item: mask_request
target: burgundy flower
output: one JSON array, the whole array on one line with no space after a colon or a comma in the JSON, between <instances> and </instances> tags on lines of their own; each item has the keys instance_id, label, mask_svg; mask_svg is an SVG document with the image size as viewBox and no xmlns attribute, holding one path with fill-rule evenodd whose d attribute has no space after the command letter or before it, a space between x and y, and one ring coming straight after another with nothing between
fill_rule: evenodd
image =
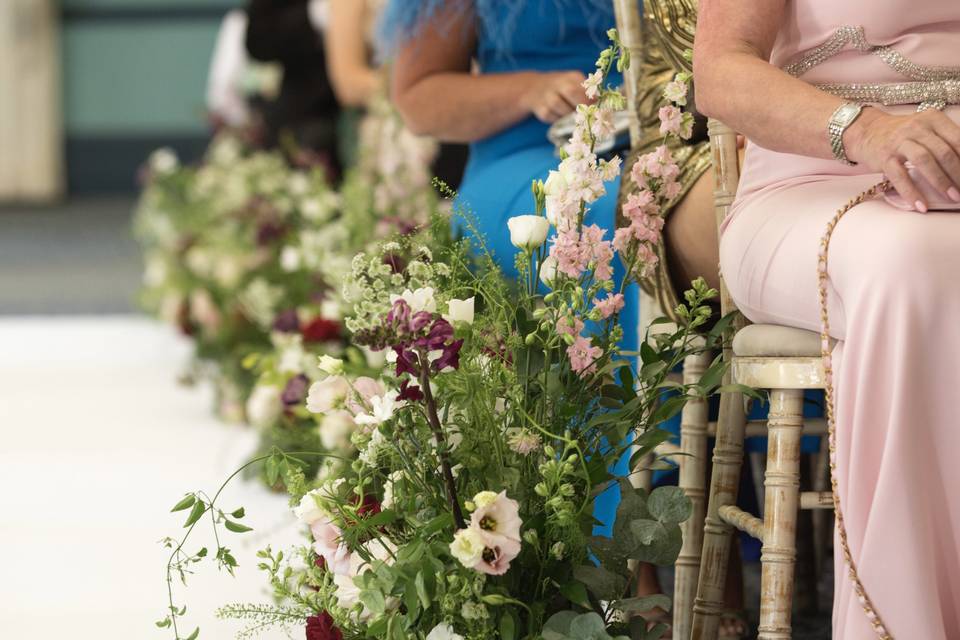
<instances>
[{"instance_id":1,"label":"burgundy flower","mask_svg":"<svg viewBox=\"0 0 960 640\"><path fill-rule=\"evenodd\" d=\"M328 612L324 611L320 615L307 618L306 633L306 640L343 640L343 636L340 630L335 626L332 618Z\"/></svg>"},{"instance_id":2,"label":"burgundy flower","mask_svg":"<svg viewBox=\"0 0 960 640\"><path fill-rule=\"evenodd\" d=\"M434 361L432 366L437 373L448 368L459 369L459 354L464 341L462 339L443 346L441 357Z\"/></svg>"},{"instance_id":3,"label":"burgundy flower","mask_svg":"<svg viewBox=\"0 0 960 640\"><path fill-rule=\"evenodd\" d=\"M305 342L309 343L316 342L325 342L334 340L338 340L341 336L341 328L340 324L334 321L318 317L311 321L302 328L302 334Z\"/></svg>"},{"instance_id":4,"label":"burgundy flower","mask_svg":"<svg viewBox=\"0 0 960 640\"><path fill-rule=\"evenodd\" d=\"M381 506L378 500L371 494L365 494L357 509L357 515L364 519L381 513ZM358 496L353 502L359 502Z\"/></svg>"},{"instance_id":5,"label":"burgundy flower","mask_svg":"<svg viewBox=\"0 0 960 640\"><path fill-rule=\"evenodd\" d=\"M271 245L285 235L285 229L281 224L273 222L264 222L259 225L256 236L256 243L258 247L263 247Z\"/></svg>"},{"instance_id":6,"label":"burgundy flower","mask_svg":"<svg viewBox=\"0 0 960 640\"><path fill-rule=\"evenodd\" d=\"M408 378L401 383L400 391L397 399L412 402L418 402L424 400L424 395L418 385L411 383Z\"/></svg>"},{"instance_id":7,"label":"burgundy flower","mask_svg":"<svg viewBox=\"0 0 960 640\"><path fill-rule=\"evenodd\" d=\"M396 364L395 375L400 376L406 372L414 376L419 376L419 370L417 367L417 358L415 353L407 349L405 349L403 345L399 345L392 348L397 357Z\"/></svg>"},{"instance_id":8,"label":"burgundy flower","mask_svg":"<svg viewBox=\"0 0 960 640\"><path fill-rule=\"evenodd\" d=\"M306 398L310 382L306 375L300 374L290 379L286 385L281 397L283 404L289 408L302 404Z\"/></svg>"},{"instance_id":9,"label":"burgundy flower","mask_svg":"<svg viewBox=\"0 0 960 640\"><path fill-rule=\"evenodd\" d=\"M273 330L284 333L292 333L299 332L300 326L298 315L295 309L288 309L279 313L276 318L273 325Z\"/></svg>"}]
</instances>

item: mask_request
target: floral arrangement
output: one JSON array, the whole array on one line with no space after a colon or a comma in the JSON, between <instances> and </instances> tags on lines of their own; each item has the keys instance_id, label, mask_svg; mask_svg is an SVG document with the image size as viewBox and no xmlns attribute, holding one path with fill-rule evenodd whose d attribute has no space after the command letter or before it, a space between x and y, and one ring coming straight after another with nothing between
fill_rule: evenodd
<instances>
[{"instance_id":1,"label":"floral arrangement","mask_svg":"<svg viewBox=\"0 0 960 640\"><path fill-rule=\"evenodd\" d=\"M634 468L669 436L656 426L680 412L689 396L710 396L724 371L719 359L697 385L681 385L668 376L688 355L716 345L726 320L699 337L712 314L707 301L717 293L697 280L677 311L679 326L660 318L644 334L639 352L621 351L619 317L630 282L652 268L662 223L658 213L674 191L675 164L660 150L644 160L633 177L647 187L628 205L630 225L607 240L604 229L584 223L589 208L619 171L619 160L599 160L593 150L624 98L605 84L612 66L629 63L615 31L609 32L613 45L602 53L585 87L596 102L578 108L576 131L556 172L533 187L536 215L514 217L508 223L520 273L516 286L509 286L487 259L477 268L468 242L435 245L408 236L355 256L342 294L353 310L344 320L354 348L384 355L384 370L358 374L351 358L320 357L303 409L319 417L328 452L274 450L249 462L286 487L309 540L291 556L267 548L259 555L275 596L274 605L228 605L219 613L251 622L244 638L269 625L305 630L307 640L379 639L472 640L656 639L666 626L649 627L639 613L670 605L666 596L631 597L635 563L673 564L681 545L680 524L690 515L690 501L674 486L647 493L611 470L626 455ZM200 634L181 635L184 609L175 603L171 586L207 554L187 551L191 532L206 514L217 528L243 533L242 509L229 513L201 492L185 495L173 511L189 511L182 538L165 540L172 553L166 570L172 597L160 626L191 640ZM595 534L594 500L600 493L618 490L621 495L611 538ZM216 564L232 571L235 564L226 547L217 548ZM326 460L317 478L304 472L314 454ZM630 276L618 284L613 277L613 260L620 259Z\"/></svg>"}]
</instances>

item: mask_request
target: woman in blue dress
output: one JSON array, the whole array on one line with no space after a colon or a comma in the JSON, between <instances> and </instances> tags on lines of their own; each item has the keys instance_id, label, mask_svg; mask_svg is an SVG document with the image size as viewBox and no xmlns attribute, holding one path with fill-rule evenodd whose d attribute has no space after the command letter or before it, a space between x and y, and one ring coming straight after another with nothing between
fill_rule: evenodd
<instances>
[{"instance_id":1,"label":"woman in blue dress","mask_svg":"<svg viewBox=\"0 0 960 640\"><path fill-rule=\"evenodd\" d=\"M516 276L515 253L507 228L508 218L533 211L532 180L544 180L560 161L546 135L550 124L574 111L578 104L589 102L581 83L594 68L599 52L608 46L606 32L616 25L611 0L605 0L392 0L385 15L384 32L393 43L393 98L411 131L446 141L470 143L469 160L459 192L459 206L471 213L476 232L508 278ZM619 179L606 185L608 193L591 205L587 221L607 230L607 239L613 237ZM626 330L620 347L625 350L638 349L638 289L629 286L621 321ZM598 500L595 516L604 524L596 532L610 535L620 491L615 486ZM622 80L614 74L609 81L616 84ZM622 265L614 278L623 278Z\"/></svg>"}]
</instances>

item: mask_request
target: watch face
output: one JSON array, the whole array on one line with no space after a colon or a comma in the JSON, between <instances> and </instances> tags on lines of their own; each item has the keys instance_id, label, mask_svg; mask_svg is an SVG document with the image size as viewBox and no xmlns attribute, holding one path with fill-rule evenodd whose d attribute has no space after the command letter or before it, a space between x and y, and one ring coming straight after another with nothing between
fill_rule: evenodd
<instances>
[{"instance_id":1,"label":"watch face","mask_svg":"<svg viewBox=\"0 0 960 640\"><path fill-rule=\"evenodd\" d=\"M846 125L852 121L861 110L861 106L856 104L845 104L838 110L836 119L839 124Z\"/></svg>"}]
</instances>

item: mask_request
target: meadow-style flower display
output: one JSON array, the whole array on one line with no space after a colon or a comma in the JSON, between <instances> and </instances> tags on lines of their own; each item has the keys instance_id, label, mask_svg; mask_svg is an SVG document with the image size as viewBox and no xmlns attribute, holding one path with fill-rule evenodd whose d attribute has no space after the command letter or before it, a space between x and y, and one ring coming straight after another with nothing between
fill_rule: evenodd
<instances>
[{"instance_id":1,"label":"meadow-style flower display","mask_svg":"<svg viewBox=\"0 0 960 640\"><path fill-rule=\"evenodd\" d=\"M648 187L630 205L630 226L609 239L603 229L587 223L590 206L619 172L619 160L600 160L594 152L596 140L606 134L623 96L605 85L609 70L628 61L614 31L586 86L597 102L578 108L577 127L557 171L533 187L535 214L513 218L508 229L517 251L518 282L506 283L480 245L435 243L424 237L404 237L355 256L343 287L352 349L383 356L383 370L358 373L350 356L318 358L306 384L284 386L318 422L324 468L317 478L304 472L313 453L275 450L250 462L287 487L307 541L291 555L267 548L260 555L276 600L271 604L226 606L220 614L249 621L248 637L272 623L312 639L530 640L641 639L660 637L665 625L650 628L639 613L670 605L666 596L633 597L635 563L672 564L681 546L680 524L689 516L691 505L680 489L665 486L648 493L612 471L626 455L633 469L669 436L656 425L677 414L690 396L710 396L723 375L719 359L697 385L682 385L669 377L686 356L715 346L726 322L704 330L712 314L707 302L716 292L695 281L678 311L679 326L660 318L644 332L638 353L618 347L625 328L618 321L631 282L652 267L660 231L659 209L672 197L675 168L668 153L651 153L635 176ZM172 551L167 575L171 584L204 555L188 550L190 532L206 513L216 526L242 532L237 513L223 513L217 499L195 492L174 507L188 513L184 538L166 541ZM595 534L594 500L608 490L621 494L611 538ZM171 596L167 616L157 624L185 639L183 611ZM630 277L622 283L613 279L614 260L620 260ZM216 562L231 571L234 565L218 550Z\"/></svg>"}]
</instances>

